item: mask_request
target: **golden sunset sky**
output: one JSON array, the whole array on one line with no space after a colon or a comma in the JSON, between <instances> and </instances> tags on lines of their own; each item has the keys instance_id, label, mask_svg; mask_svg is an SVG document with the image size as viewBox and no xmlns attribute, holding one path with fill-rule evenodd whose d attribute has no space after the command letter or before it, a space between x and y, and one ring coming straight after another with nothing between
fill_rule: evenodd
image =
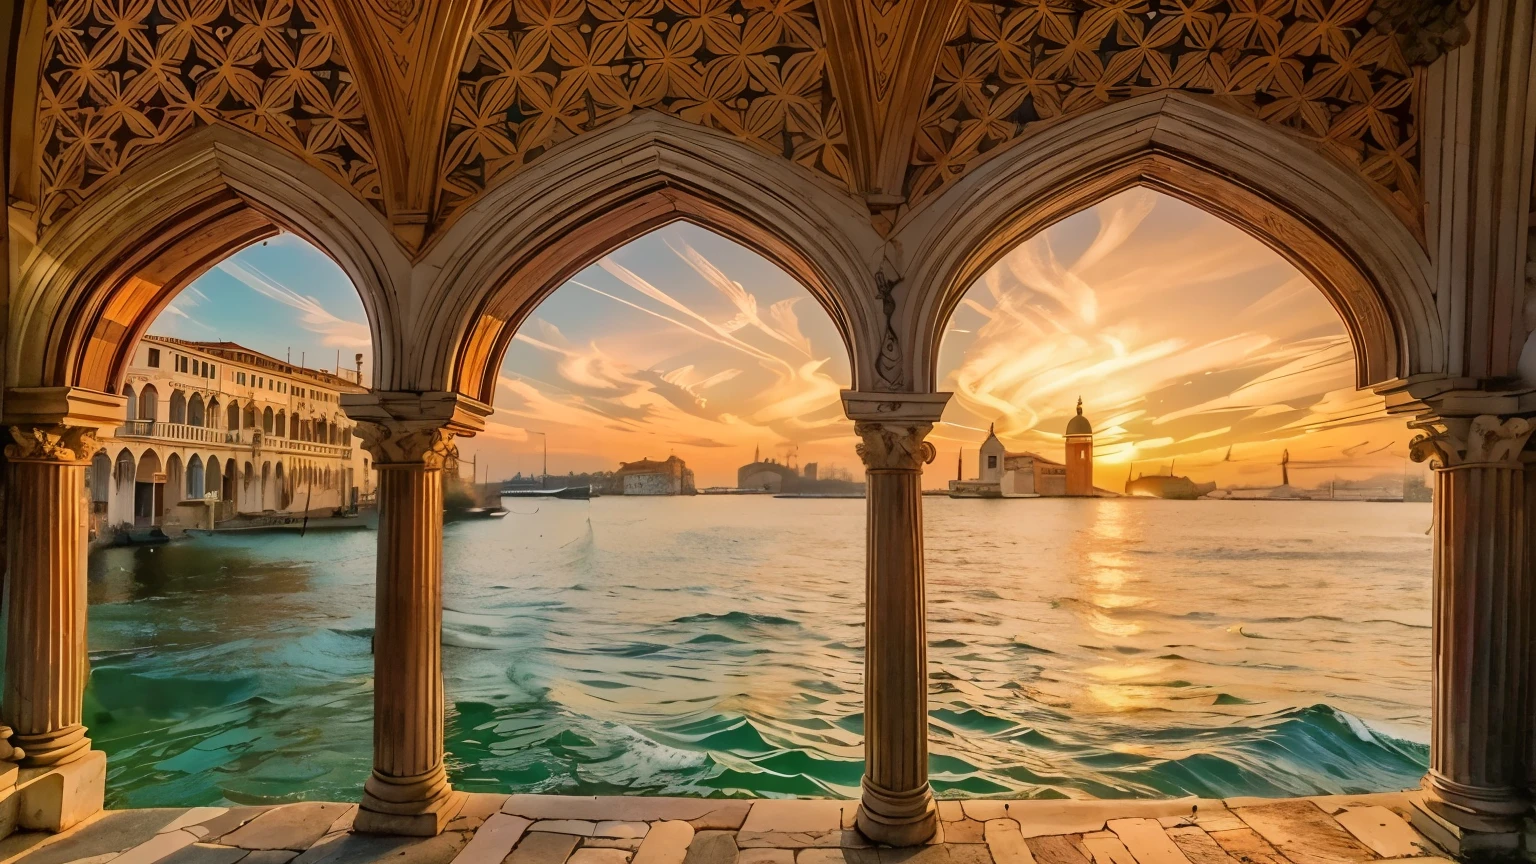
<instances>
[{"instance_id":1,"label":"golden sunset sky","mask_svg":"<svg viewBox=\"0 0 1536 864\"><path fill-rule=\"evenodd\" d=\"M1323 295L1290 265L1258 241L1201 210L1148 190L1132 190L1064 220L1011 252L969 290L947 331L940 355L940 386L956 394L931 439L940 451L924 482L936 488L953 478L963 447L965 477L976 475L975 452L992 422L1006 446L1060 459L1063 429L1079 394L1096 431L1096 483L1118 490L1128 473L1169 470L1226 486L1278 484L1281 453L1290 451L1293 484L1308 486L1380 476L1401 481L1409 436L1402 419L1384 417L1379 398L1353 390L1353 358L1341 322ZM539 470L542 432L548 435L550 473L615 469L621 461L678 454L695 470L699 486L735 484L735 472L760 447L764 456L862 473L837 393L850 384L849 358L828 316L798 282L754 253L694 225L676 224L647 235L605 257L552 294L521 329L506 357L486 434L460 444L496 477ZM299 239L286 235L225 260L176 300L151 331L191 339L230 339L278 357L304 355L314 367L367 348L362 305L338 267Z\"/></svg>"}]
</instances>

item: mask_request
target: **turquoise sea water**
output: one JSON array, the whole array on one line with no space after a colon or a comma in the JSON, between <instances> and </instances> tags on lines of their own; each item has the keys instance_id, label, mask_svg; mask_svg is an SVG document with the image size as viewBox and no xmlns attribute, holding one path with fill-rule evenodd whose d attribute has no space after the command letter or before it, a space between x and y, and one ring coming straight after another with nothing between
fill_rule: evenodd
<instances>
[{"instance_id":1,"label":"turquoise sea water","mask_svg":"<svg viewBox=\"0 0 1536 864\"><path fill-rule=\"evenodd\" d=\"M1402 788L1416 783L1427 762L1430 624L1428 504L1099 500L959 501L927 499L931 772L940 795L1064 796L1278 795ZM863 501L704 497L510 503L506 520L449 525L446 540L445 662L451 768L459 789L609 794L854 796L861 771L863 614ZM93 553L90 578L91 676L85 712L93 740L110 754L109 807L357 798L370 764L374 534L356 532L307 537L222 538Z\"/></svg>"}]
</instances>

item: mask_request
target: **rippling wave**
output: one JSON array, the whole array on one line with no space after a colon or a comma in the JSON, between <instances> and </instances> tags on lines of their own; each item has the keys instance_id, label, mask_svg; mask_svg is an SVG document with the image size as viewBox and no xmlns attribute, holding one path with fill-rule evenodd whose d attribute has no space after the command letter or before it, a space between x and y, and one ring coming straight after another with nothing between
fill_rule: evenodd
<instances>
[{"instance_id":1,"label":"rippling wave","mask_svg":"<svg viewBox=\"0 0 1536 864\"><path fill-rule=\"evenodd\" d=\"M1401 788L1415 784L1427 765L1429 610L1427 508L1416 505L1042 500L1009 502L927 501L931 775L938 794L1022 797L1291 795ZM606 794L855 796L862 770L863 576L862 502L744 499L559 501L500 521L451 525L445 543L444 655L450 765L458 789ZM91 673L86 716L94 741L110 753L110 807L356 798L370 765L373 534L322 538L220 538L92 555Z\"/></svg>"}]
</instances>

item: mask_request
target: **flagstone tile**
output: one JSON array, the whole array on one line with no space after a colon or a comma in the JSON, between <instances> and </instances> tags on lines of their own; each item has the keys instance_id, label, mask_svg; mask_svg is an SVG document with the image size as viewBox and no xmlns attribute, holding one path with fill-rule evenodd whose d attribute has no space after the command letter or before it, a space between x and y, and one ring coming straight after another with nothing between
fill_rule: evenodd
<instances>
[{"instance_id":1,"label":"flagstone tile","mask_svg":"<svg viewBox=\"0 0 1536 864\"><path fill-rule=\"evenodd\" d=\"M1148 818L1110 819L1106 825L1119 839L1131 853L1138 864L1191 864L1174 841L1167 836L1157 820Z\"/></svg>"},{"instance_id":2,"label":"flagstone tile","mask_svg":"<svg viewBox=\"0 0 1536 864\"><path fill-rule=\"evenodd\" d=\"M486 819L454 860L455 864L501 864L533 822L527 819L495 812Z\"/></svg>"},{"instance_id":3,"label":"flagstone tile","mask_svg":"<svg viewBox=\"0 0 1536 864\"><path fill-rule=\"evenodd\" d=\"M1293 800L1270 803L1262 806L1238 808L1234 812L1293 864L1350 864L1372 860L1375 856L1312 801Z\"/></svg>"},{"instance_id":4,"label":"flagstone tile","mask_svg":"<svg viewBox=\"0 0 1536 864\"><path fill-rule=\"evenodd\" d=\"M1369 805L1358 807L1349 807L1335 814L1334 819L1357 839L1382 858L1399 858L1432 855L1438 851L1436 847L1412 828L1408 822L1396 813L1380 805Z\"/></svg>"},{"instance_id":5,"label":"flagstone tile","mask_svg":"<svg viewBox=\"0 0 1536 864\"><path fill-rule=\"evenodd\" d=\"M700 831L695 833L684 860L684 864L737 864L739 851L734 833L726 831Z\"/></svg>"},{"instance_id":6,"label":"flagstone tile","mask_svg":"<svg viewBox=\"0 0 1536 864\"><path fill-rule=\"evenodd\" d=\"M265 850L284 849L303 851L308 849L329 832L330 827L351 805L328 803L298 803L273 808L219 839L221 845L236 846L250 850Z\"/></svg>"},{"instance_id":7,"label":"flagstone tile","mask_svg":"<svg viewBox=\"0 0 1536 864\"><path fill-rule=\"evenodd\" d=\"M634 864L683 864L688 848L694 837L695 831L688 822L677 820L653 823L639 850L634 853L633 860ZM608 862L593 862L593 864L608 864Z\"/></svg>"}]
</instances>

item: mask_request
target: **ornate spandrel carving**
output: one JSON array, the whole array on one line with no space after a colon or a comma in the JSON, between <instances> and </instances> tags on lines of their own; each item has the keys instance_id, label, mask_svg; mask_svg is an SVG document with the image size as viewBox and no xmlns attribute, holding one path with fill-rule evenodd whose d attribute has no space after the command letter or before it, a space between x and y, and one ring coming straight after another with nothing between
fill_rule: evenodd
<instances>
[{"instance_id":1,"label":"ornate spandrel carving","mask_svg":"<svg viewBox=\"0 0 1536 864\"><path fill-rule=\"evenodd\" d=\"M855 447L867 470L920 470L922 465L931 463L936 455L935 446L924 440L933 427L931 423L903 423L857 422L854 431L863 441Z\"/></svg>"},{"instance_id":2,"label":"ornate spandrel carving","mask_svg":"<svg viewBox=\"0 0 1536 864\"><path fill-rule=\"evenodd\" d=\"M97 448L96 429L89 427L53 425L49 426L10 426L10 436L16 442L5 447L6 458L15 461L48 461L70 463L88 461Z\"/></svg>"},{"instance_id":3,"label":"ornate spandrel carving","mask_svg":"<svg viewBox=\"0 0 1536 864\"><path fill-rule=\"evenodd\" d=\"M968 0L946 39L912 150L905 196L914 208L964 175L985 154L1048 124L1142 94L1173 89L1219 97L1223 103L1301 136L1365 177L1410 225L1420 221L1419 131L1416 114L1418 81L1394 38L1373 28L1371 0L1314 0L1253 3L1240 0L1206 0L1193 4L1039 3L1032 0ZM1437 5L1425 0L1387 0L1383 5L1416 9Z\"/></svg>"},{"instance_id":4,"label":"ornate spandrel carving","mask_svg":"<svg viewBox=\"0 0 1536 864\"><path fill-rule=\"evenodd\" d=\"M891 390L899 390L905 385L900 344L894 328L893 320L896 304L893 294L894 289L899 280L891 280L883 273L876 273L877 290L885 320L885 331L882 341L880 354L876 362L876 371L882 385Z\"/></svg>"},{"instance_id":5,"label":"ornate spandrel carving","mask_svg":"<svg viewBox=\"0 0 1536 864\"><path fill-rule=\"evenodd\" d=\"M447 129L441 176L440 219L447 217L498 179L516 171L560 143L636 111L649 109L712 128L849 185L850 169L841 111L827 73L827 51L816 4L809 0L783 0L771 3L731 0L701 4L682 0L606 3L536 3L490 0L481 12L461 68Z\"/></svg>"},{"instance_id":6,"label":"ornate spandrel carving","mask_svg":"<svg viewBox=\"0 0 1536 864\"><path fill-rule=\"evenodd\" d=\"M42 48L36 135L41 164L41 221L48 225L84 200L96 184L119 174L138 157L192 129L214 122L227 123L298 153L378 208L383 206L372 136L350 62L345 56L328 4L314 0L206 0L196 3L156 0L128 3L84 0L47 3L48 22ZM399 6L398 0L380 0L385 7Z\"/></svg>"},{"instance_id":7,"label":"ornate spandrel carving","mask_svg":"<svg viewBox=\"0 0 1536 864\"><path fill-rule=\"evenodd\" d=\"M373 457L375 466L412 465L432 469L442 469L449 460L456 458L457 450L452 443L453 434L442 427L370 422L364 421L357 424L356 431L362 441L362 445Z\"/></svg>"},{"instance_id":8,"label":"ornate spandrel carving","mask_svg":"<svg viewBox=\"0 0 1536 864\"><path fill-rule=\"evenodd\" d=\"M1536 428L1536 424L1525 418L1502 419L1493 415L1481 415L1474 418L1450 418L1410 423L1410 427L1424 431L1410 442L1410 457L1417 462L1429 461L1432 468L1443 469L1472 465L1501 465L1518 466L1520 453Z\"/></svg>"}]
</instances>

